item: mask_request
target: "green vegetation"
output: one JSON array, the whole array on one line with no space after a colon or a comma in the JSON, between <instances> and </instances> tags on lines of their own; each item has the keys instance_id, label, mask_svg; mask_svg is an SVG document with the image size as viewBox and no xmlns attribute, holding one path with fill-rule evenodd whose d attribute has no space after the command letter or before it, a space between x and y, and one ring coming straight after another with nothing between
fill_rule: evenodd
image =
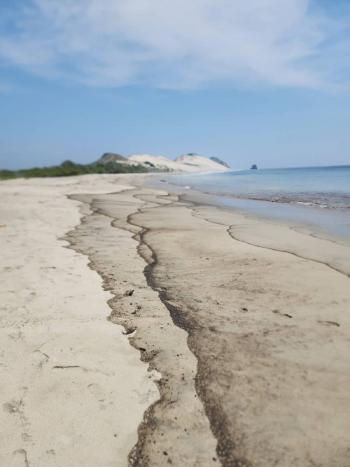
<instances>
[{"instance_id":1,"label":"green vegetation","mask_svg":"<svg viewBox=\"0 0 350 467\"><path fill-rule=\"evenodd\" d=\"M0 170L0 179L4 180L22 177L24 178L43 177L54 177L69 176L87 174L104 174L133 173L145 173L151 170L141 165L131 165L115 162L110 162L103 164L99 163L85 164L77 164L68 160L58 166L44 167L36 167L28 169L23 169L14 171L8 170Z\"/></svg>"},{"instance_id":2,"label":"green vegetation","mask_svg":"<svg viewBox=\"0 0 350 467\"><path fill-rule=\"evenodd\" d=\"M9 179L16 178L16 173L14 171L6 170L0 170L0 180L4 180Z\"/></svg>"}]
</instances>

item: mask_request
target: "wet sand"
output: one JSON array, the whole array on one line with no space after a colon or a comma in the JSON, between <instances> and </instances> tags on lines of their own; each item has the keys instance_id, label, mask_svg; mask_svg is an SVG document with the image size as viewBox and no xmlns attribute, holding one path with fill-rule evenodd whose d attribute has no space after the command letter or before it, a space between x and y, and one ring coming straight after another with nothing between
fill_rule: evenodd
<instances>
[{"instance_id":1,"label":"wet sand","mask_svg":"<svg viewBox=\"0 0 350 467\"><path fill-rule=\"evenodd\" d=\"M123 438L125 417L108 388L113 387L124 396L134 432L117 450L109 437L111 428L98 426L94 431L96 441L104 439L104 454L109 456L98 465L179 466L322 466L347 467L349 463L350 401L350 328L349 247L324 239L319 239L302 232L206 204L205 200L193 199L146 187L143 176L92 177L88 186L83 177L72 179L65 189L54 187L54 181L45 181L65 209L80 209L80 221L76 210L70 222L62 215L53 228L66 237L71 249L67 250L55 238L57 248L70 253L83 267L73 286L83 288L85 297L102 297L100 306L89 301L89 310L106 325L92 338L95 322L90 322L89 333L79 329L79 337L89 346L94 339L99 343L92 349L81 348L82 357L95 359L95 367L115 364L143 382L138 384L141 401L130 397L137 385L131 377L113 378L113 373L98 383L109 395L110 406L102 411L86 404L86 394L82 393L83 409L74 398L70 401L71 417L83 424L89 415L104 423L108 420L120 421L117 431ZM37 430L26 440L12 444L5 451L33 457L40 443L41 454L32 465L47 465L49 446L43 422L39 420ZM54 368L46 367L49 390L38 377L44 365L25 384L29 391L47 394L47 407L63 403L53 382ZM73 460L65 465L97 465L93 461L79 456L90 436L87 425L80 439L75 439L74 449L66 452ZM65 325L61 330L63 340L70 325L70 300L82 300L79 294L71 291L61 312ZM106 335L113 334L113 342L125 342L126 338L114 324L122 325L131 345L125 354L103 341ZM1 184L2 193L20 191L22 197L36 184L31 180L19 191L15 182ZM50 414L47 418L54 431L53 438L66 429L62 420ZM3 333L33 329L34 324L26 322L2 327ZM1 390L2 400L8 401L14 388L20 391L22 382L15 380L13 385ZM24 430L18 426L0 425L2 432L9 438L13 432ZM59 347L52 339L56 327L52 324L45 338L53 350ZM67 282L55 286L56 297L67 295ZM31 364L23 360L17 364L16 374ZM20 420L19 411L6 414L9 420ZM4 359L9 374L13 353ZM141 362L130 364L129 357L141 356ZM18 338L14 348L25 349L23 342ZM64 365L75 365L76 359L65 359ZM10 218L0 221L5 226L15 221ZM29 314L35 318L36 308L29 306ZM39 287L32 271L32 288ZM74 429L70 428L67 438L74 438ZM94 278L89 284L85 283L86 274ZM43 318L44 323L54 318L52 314ZM10 297L8 287L4 289L4 298ZM68 274L66 263L60 274ZM145 411L141 425L139 411ZM107 463L114 456L119 463ZM33 220L23 220L21 228ZM73 376L66 376L69 387ZM110 310L104 313L107 299ZM23 300L18 293L16 305ZM32 409L39 410L38 400ZM57 206L51 207L53 218ZM21 289L17 281L13 290ZM82 388L87 381L78 380Z\"/></svg>"}]
</instances>

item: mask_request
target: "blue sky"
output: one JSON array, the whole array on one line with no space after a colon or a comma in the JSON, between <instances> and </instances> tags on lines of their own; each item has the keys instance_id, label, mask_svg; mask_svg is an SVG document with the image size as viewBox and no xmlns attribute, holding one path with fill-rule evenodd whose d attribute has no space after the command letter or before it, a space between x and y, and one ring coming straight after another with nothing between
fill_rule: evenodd
<instances>
[{"instance_id":1,"label":"blue sky","mask_svg":"<svg viewBox=\"0 0 350 467\"><path fill-rule=\"evenodd\" d=\"M187 151L222 157L235 168L244 168L255 162L261 166L270 167L350 163L350 78L350 5L346 1L268 0L252 0L243 3L237 0L152 0L0 0L0 168L12 168L56 164L68 158L80 162L93 161L106 150L126 154L151 153L174 157Z\"/></svg>"}]
</instances>

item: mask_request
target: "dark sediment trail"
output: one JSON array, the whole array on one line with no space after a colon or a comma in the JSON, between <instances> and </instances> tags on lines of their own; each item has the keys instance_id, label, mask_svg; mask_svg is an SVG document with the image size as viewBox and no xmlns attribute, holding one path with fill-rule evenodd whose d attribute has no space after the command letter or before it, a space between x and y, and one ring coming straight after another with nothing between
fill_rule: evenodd
<instances>
[{"instance_id":1,"label":"dark sediment trail","mask_svg":"<svg viewBox=\"0 0 350 467\"><path fill-rule=\"evenodd\" d=\"M129 215L147 204L133 196L137 191L106 195L75 195L70 197L86 204L85 214L79 226L67 236L71 247L89 257L91 267L102 276L104 288L112 293L114 297L108 302L111 309L110 320L125 327L130 343L139 350L143 361L149 364L150 369L158 371L162 376L157 382L161 398L147 410L138 431L138 442L130 454L129 463L133 466L193 465L204 466L218 465L215 450L216 441L212 434L202 405L199 400L195 391L196 360L188 349L186 333L174 326L168 311L159 299L159 290L153 290L147 283L145 276L150 277L148 272L156 259L154 254L142 240L144 233L143 229L132 225L129 220Z\"/></svg>"}]
</instances>

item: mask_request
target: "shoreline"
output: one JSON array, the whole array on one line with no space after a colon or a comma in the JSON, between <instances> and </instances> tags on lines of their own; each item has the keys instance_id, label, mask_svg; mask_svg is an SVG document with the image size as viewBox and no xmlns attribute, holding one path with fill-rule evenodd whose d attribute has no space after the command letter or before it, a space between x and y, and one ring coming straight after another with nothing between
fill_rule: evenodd
<instances>
[{"instance_id":1,"label":"shoreline","mask_svg":"<svg viewBox=\"0 0 350 467\"><path fill-rule=\"evenodd\" d=\"M275 220L280 223L286 223L290 225L297 224L304 226L311 230L316 234L326 237L334 237L339 241L347 242L350 246L350 217L348 216L349 206L327 206L317 203L310 202L310 194L303 198L303 202L299 196L294 197L285 195L271 195L266 197L239 193L234 193L214 191L208 191L205 186L192 185L193 175L183 174L183 181L187 175L191 178L188 185L175 180L180 175L173 174L164 179L153 177L153 182L149 185L162 189L168 187L170 192L175 193L186 191L186 193L200 193L203 199L211 200L213 204L226 207L233 210L269 221ZM196 174L199 176L204 176L207 174Z\"/></svg>"},{"instance_id":2,"label":"shoreline","mask_svg":"<svg viewBox=\"0 0 350 467\"><path fill-rule=\"evenodd\" d=\"M350 278L350 243L342 243L342 239L332 236L318 235L306 225L294 225L289 222L281 222L277 220L256 215L217 204L207 205L207 202L199 197L189 195L187 194L180 195L180 199L192 203L200 208L208 208L213 207L227 219L228 234L234 239L255 247L259 247L283 253L294 255L302 259L314 261L324 265ZM230 219L234 222L230 225Z\"/></svg>"},{"instance_id":3,"label":"shoreline","mask_svg":"<svg viewBox=\"0 0 350 467\"><path fill-rule=\"evenodd\" d=\"M148 186L149 176L119 175L84 179L75 177L69 181L22 181L25 196L31 186L48 186L59 197L70 195L70 203L80 202L83 212L79 223L66 234L72 249L90 260L90 267L100 275L111 312L109 321L123 326L130 345L127 354L121 355L120 366L144 374L148 366L151 370L142 386L143 422L134 424L134 449L129 443L129 463L134 466L155 465L223 465L262 466L268 465L305 467L313 465L345 467L348 461L346 433L350 428L349 397L346 390L350 369L346 356L349 352L350 296L348 289L350 258L345 246L289 229L285 225L254 219L236 212L208 205L204 199L192 199L188 192L181 196ZM129 359L136 349L140 351L139 371L129 366ZM35 440L26 441L28 459L33 459ZM326 254L338 271L317 260ZM116 386L126 398L131 395L120 381ZM106 355L100 347L96 357L103 361ZM120 465L127 465L126 450L120 459ZM109 416L118 417L118 408L113 406ZM36 458L36 465L50 465L44 455L45 463ZM115 444L113 438L107 449L112 454ZM15 182L11 182L13 193L20 191ZM130 401L128 410L141 409ZM42 445L47 444L39 431L37 435ZM61 285L57 290L58 295L66 293ZM89 416L90 406L80 416ZM59 422L54 428L58 433L62 427ZM108 352L112 363L114 352ZM94 465L91 459L83 465ZM156 396L155 383L161 396ZM105 415L96 412L97 419ZM105 384L112 382L109 376Z\"/></svg>"},{"instance_id":4,"label":"shoreline","mask_svg":"<svg viewBox=\"0 0 350 467\"><path fill-rule=\"evenodd\" d=\"M259 246L278 251L289 253L325 264L339 272L349 276L350 272L350 237L339 235L327 230L314 223L307 222L304 219L312 208L301 206L296 208L305 211L302 220L296 221L288 217L288 211L283 215L272 215L271 211L265 212L279 204L274 202L261 202L269 205L263 214L257 210L225 203L220 196L195 189L188 189L182 185L170 185L170 193L179 195L181 200L199 206L213 207L228 217L232 214L242 219L242 223L248 223L257 226L269 225L268 233L270 237L273 230L280 231L280 236L292 239L294 235L289 233L294 231L296 237L304 238L313 237L325 248L320 247L310 255L307 247L301 252L297 245L302 242L297 239L292 243L282 242L274 234L267 244L262 237L262 230L256 236L247 235L247 242L253 246ZM146 186L160 188L159 180L153 181ZM237 239L245 242L245 236L241 231ZM346 258L343 265L338 265L340 256ZM237 201L254 201L249 199L231 198ZM281 204L281 209L292 206L288 204ZM308 242L310 247L313 242ZM331 254L327 254L329 249Z\"/></svg>"}]
</instances>

